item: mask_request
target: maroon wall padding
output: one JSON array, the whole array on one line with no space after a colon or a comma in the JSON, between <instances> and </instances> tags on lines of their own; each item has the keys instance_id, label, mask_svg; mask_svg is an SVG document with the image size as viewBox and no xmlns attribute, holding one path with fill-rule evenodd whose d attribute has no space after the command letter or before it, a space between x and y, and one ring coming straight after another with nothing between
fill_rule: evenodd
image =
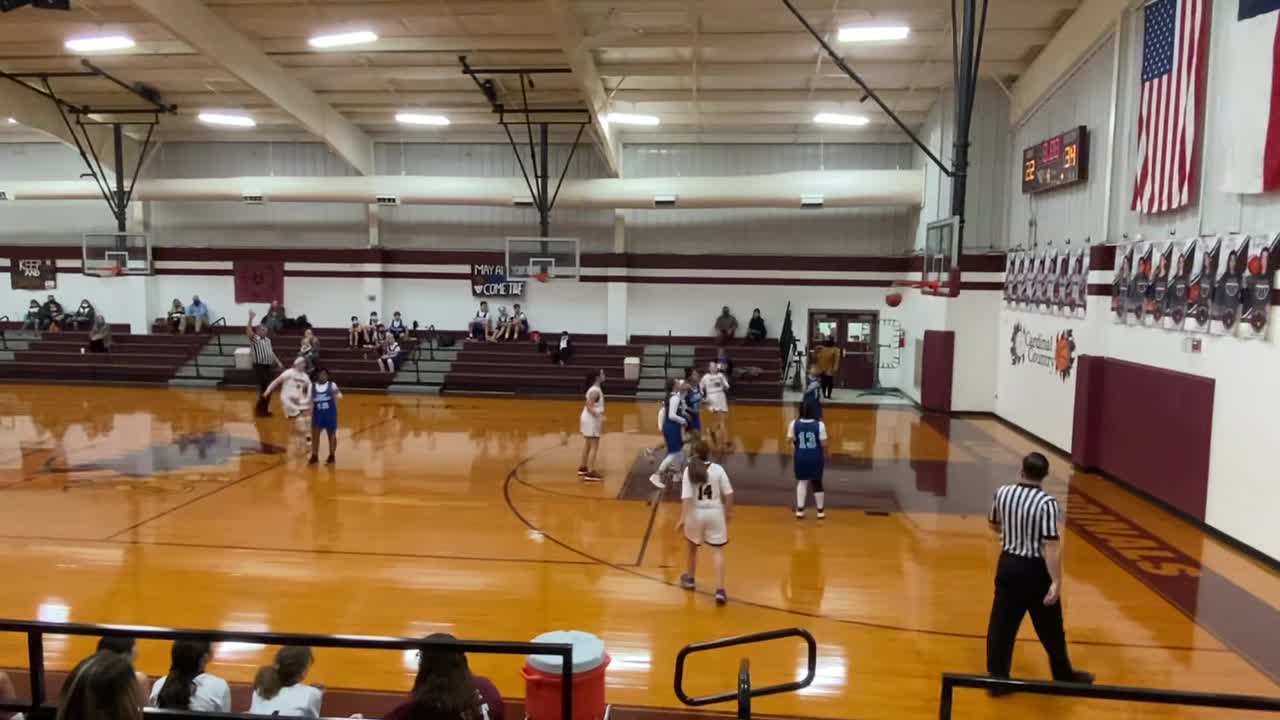
<instances>
[{"instance_id":1,"label":"maroon wall padding","mask_svg":"<svg viewBox=\"0 0 1280 720\"><path fill-rule=\"evenodd\" d=\"M955 336L953 331L940 331L930 330L924 332L924 341L922 368L921 405L926 410L947 412L951 410Z\"/></svg>"},{"instance_id":2,"label":"maroon wall padding","mask_svg":"<svg viewBox=\"0 0 1280 720\"><path fill-rule=\"evenodd\" d=\"M1104 357L1082 356L1079 363L1072 445L1072 460L1081 467L1098 470L1141 490L1198 519L1204 521L1208 481L1215 381L1210 378Z\"/></svg>"}]
</instances>

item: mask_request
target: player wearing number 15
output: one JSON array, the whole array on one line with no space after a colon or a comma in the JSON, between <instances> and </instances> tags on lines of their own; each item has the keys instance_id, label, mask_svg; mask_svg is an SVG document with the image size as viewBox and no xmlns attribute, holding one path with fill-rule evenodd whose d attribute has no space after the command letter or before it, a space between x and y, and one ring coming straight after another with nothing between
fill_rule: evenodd
<instances>
[{"instance_id":1,"label":"player wearing number 15","mask_svg":"<svg viewBox=\"0 0 1280 720\"><path fill-rule=\"evenodd\" d=\"M815 405L810 403L802 403L800 413L800 418L791 422L787 430L788 438L792 443L794 455L794 471L796 482L796 497L795 514L798 519L804 519L808 487L812 485L814 493L814 499L818 519L825 518L825 495L823 481L828 436L825 424L815 416Z\"/></svg>"},{"instance_id":2,"label":"player wearing number 15","mask_svg":"<svg viewBox=\"0 0 1280 720\"><path fill-rule=\"evenodd\" d=\"M722 605L727 602L723 548L728 542L727 529L733 506L733 490L728 477L722 466L710 461L710 449L707 443L699 441L695 446L693 456L683 473L682 490L682 516L676 528L683 528L688 544L688 570L680 579L681 587L688 590L695 588L697 550L704 542L710 546L717 578L716 603Z\"/></svg>"}]
</instances>

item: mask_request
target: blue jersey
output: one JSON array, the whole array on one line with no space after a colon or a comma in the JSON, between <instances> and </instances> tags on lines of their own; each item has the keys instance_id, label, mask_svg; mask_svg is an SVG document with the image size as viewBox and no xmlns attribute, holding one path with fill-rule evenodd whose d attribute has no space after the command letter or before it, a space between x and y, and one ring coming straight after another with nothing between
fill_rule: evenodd
<instances>
[{"instance_id":1,"label":"blue jersey","mask_svg":"<svg viewBox=\"0 0 1280 720\"><path fill-rule=\"evenodd\" d=\"M700 422L700 407L703 401L703 396L699 388L693 387L687 392L684 402L684 410L683 414L688 422L688 430L695 432L699 431L701 427Z\"/></svg>"},{"instance_id":2,"label":"blue jersey","mask_svg":"<svg viewBox=\"0 0 1280 720\"><path fill-rule=\"evenodd\" d=\"M813 377L807 383L802 400L802 406L807 406L811 408L813 419L822 420L822 401L821 384L819 378Z\"/></svg>"},{"instance_id":3,"label":"blue jersey","mask_svg":"<svg viewBox=\"0 0 1280 720\"><path fill-rule=\"evenodd\" d=\"M824 454L825 426L819 419L799 419L792 422L790 434L794 448L794 467L797 480L820 480L825 462Z\"/></svg>"},{"instance_id":4,"label":"blue jersey","mask_svg":"<svg viewBox=\"0 0 1280 720\"><path fill-rule=\"evenodd\" d=\"M337 424L337 400L338 388L334 382L321 383L313 383L312 394L312 428L328 430L336 430Z\"/></svg>"}]
</instances>

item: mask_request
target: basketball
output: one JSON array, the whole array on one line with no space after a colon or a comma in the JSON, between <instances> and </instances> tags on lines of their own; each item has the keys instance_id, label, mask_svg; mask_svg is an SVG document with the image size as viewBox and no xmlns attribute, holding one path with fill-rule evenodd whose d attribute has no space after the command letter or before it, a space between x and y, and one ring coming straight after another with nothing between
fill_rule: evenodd
<instances>
[{"instance_id":1,"label":"basketball","mask_svg":"<svg viewBox=\"0 0 1280 720\"><path fill-rule=\"evenodd\" d=\"M892 291L886 295L885 302L890 307L897 307L901 304L903 297L901 293L896 291Z\"/></svg>"},{"instance_id":2,"label":"basketball","mask_svg":"<svg viewBox=\"0 0 1280 720\"><path fill-rule=\"evenodd\" d=\"M1264 271L1263 267L1264 263L1262 257L1259 255L1254 255L1248 261L1248 270L1250 274L1257 275L1262 275Z\"/></svg>"}]
</instances>

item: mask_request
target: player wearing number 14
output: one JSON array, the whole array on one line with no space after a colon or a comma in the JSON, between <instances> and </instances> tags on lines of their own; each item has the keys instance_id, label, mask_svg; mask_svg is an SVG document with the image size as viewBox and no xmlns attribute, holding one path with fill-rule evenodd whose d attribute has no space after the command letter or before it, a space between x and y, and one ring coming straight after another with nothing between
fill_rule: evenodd
<instances>
[{"instance_id":1,"label":"player wearing number 14","mask_svg":"<svg viewBox=\"0 0 1280 720\"><path fill-rule=\"evenodd\" d=\"M812 484L815 505L818 519L825 519L825 494L823 484L827 442L828 438L825 423L815 417L814 407L806 403L801 406L799 419L792 421L788 428L788 438L792 443L794 455L794 470L796 482L796 497L795 514L798 519L804 519L808 488Z\"/></svg>"}]
</instances>

